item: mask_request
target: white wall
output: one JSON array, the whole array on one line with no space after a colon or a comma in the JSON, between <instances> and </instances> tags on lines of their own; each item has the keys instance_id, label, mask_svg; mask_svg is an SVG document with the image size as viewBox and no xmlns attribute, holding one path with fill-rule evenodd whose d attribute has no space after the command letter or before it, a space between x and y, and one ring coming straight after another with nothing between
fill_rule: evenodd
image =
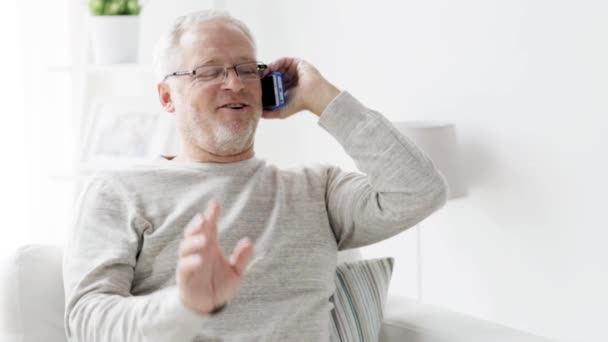
<instances>
[{"instance_id":1,"label":"white wall","mask_svg":"<svg viewBox=\"0 0 608 342\"><path fill-rule=\"evenodd\" d=\"M250 24L259 39L260 55L267 61L283 55L299 56L314 62L329 79L394 120L447 120L455 123L461 140L469 186L469 197L453 201L422 224L423 300L556 339L571 341L608 341L608 334L599 324L605 320L608 303L608 251L603 247L608 239L604 199L608 184L605 177L608 165L603 134L608 128L608 43L608 3L604 1L457 1L441 0L418 2L378 1L227 1L227 7ZM339 147L316 124L309 114L283 122L264 122L258 135L258 153L281 164L327 160L351 168ZM366 250L368 255L396 254L399 269L390 292L415 295L414 235L409 232Z\"/></svg>"},{"instance_id":2,"label":"white wall","mask_svg":"<svg viewBox=\"0 0 608 342\"><path fill-rule=\"evenodd\" d=\"M0 206L2 210L2 223L0 227L0 251L7 251L18 245L30 242L58 243L70 217L69 207L72 202L72 183L59 179L58 175L71 169L71 145L70 78L69 74L48 72L47 65L65 63L69 56L69 0L51 1L5 1L0 17L0 40L2 47L0 62L3 71L0 92L3 100L0 127L0 145L2 149L2 167L0 181Z\"/></svg>"},{"instance_id":3,"label":"white wall","mask_svg":"<svg viewBox=\"0 0 608 342\"><path fill-rule=\"evenodd\" d=\"M423 300L541 335L567 341L608 341L608 333L600 327L608 304L608 252L603 246L608 239L603 204L607 189L607 166L602 133L608 129L608 102L605 95L608 90L608 3L604 1L534 1L442 0L411 2L387 1L218 1L249 24L258 40L260 58L267 62L284 55L298 56L313 62L328 78L392 120L445 120L455 123L460 137L469 185L469 196L452 202L422 224ZM351 170L354 166L328 134L318 127L312 114L304 113L288 120L262 122L257 138L257 154L281 165L321 161L334 163ZM392 255L398 258L391 293L416 295L414 236L410 231L364 250L367 256ZM147 22L165 24L170 15L202 7L201 2L187 1L178 2L160 1L149 3ZM150 38L158 32L156 25L146 30Z\"/></svg>"}]
</instances>

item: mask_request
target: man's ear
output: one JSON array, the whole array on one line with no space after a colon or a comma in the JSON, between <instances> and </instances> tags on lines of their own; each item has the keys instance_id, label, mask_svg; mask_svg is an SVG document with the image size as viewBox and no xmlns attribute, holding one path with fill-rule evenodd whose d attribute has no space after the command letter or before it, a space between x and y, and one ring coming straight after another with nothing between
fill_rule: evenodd
<instances>
[{"instance_id":1,"label":"man's ear","mask_svg":"<svg viewBox=\"0 0 608 342\"><path fill-rule=\"evenodd\" d=\"M171 113L175 112L175 108L173 100L171 94L171 90L169 86L166 82L161 82L157 84L157 89L161 105L165 110L166 111Z\"/></svg>"}]
</instances>

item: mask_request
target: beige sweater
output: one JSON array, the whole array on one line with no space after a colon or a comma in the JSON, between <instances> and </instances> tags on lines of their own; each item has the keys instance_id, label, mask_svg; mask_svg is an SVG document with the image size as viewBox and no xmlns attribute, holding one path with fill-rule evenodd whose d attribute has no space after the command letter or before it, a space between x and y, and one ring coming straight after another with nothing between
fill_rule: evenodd
<instances>
[{"instance_id":1,"label":"beige sweater","mask_svg":"<svg viewBox=\"0 0 608 342\"><path fill-rule=\"evenodd\" d=\"M364 174L344 172L334 166L320 165L282 170L257 158L228 164L175 162L163 159L126 170L100 173L91 179L83 191L64 258L64 274L66 301L65 327L70 341L91 342L147 341L170 342L211 341L329 341L330 299L333 293L337 251L370 244L390 237L414 225L442 206L446 199L446 183L426 155L400 134L383 116L363 106L348 93L342 92L322 113L318 124L336 138ZM181 305L175 284L177 249L185 226L194 215L204 209L210 198L218 199L223 209L218 225L220 242L225 251L232 251L239 239L248 235L255 244L254 256L237 295L221 314L201 316Z\"/></svg>"}]
</instances>

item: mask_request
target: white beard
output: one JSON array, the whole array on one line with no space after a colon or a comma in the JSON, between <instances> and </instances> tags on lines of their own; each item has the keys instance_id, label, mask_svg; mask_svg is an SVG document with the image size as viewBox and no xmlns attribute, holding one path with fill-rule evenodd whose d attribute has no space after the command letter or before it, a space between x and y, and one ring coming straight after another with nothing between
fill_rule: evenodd
<instances>
[{"instance_id":1,"label":"white beard","mask_svg":"<svg viewBox=\"0 0 608 342\"><path fill-rule=\"evenodd\" d=\"M197 147L218 155L228 156L238 154L246 150L253 144L254 136L258 122L261 116L261 110L253 115L248 121L239 123L234 122L230 124L216 124L210 132L203 132L200 130L208 124L203 121L201 113L196 113L192 107L188 106L184 106L188 109L188 114L184 115L185 121L178 122L180 134L184 143L197 146Z\"/></svg>"},{"instance_id":2,"label":"white beard","mask_svg":"<svg viewBox=\"0 0 608 342\"><path fill-rule=\"evenodd\" d=\"M258 118L253 117L247 122L245 127L232 128L225 125L218 125L214 128L212 136L209 140L212 141L216 151L215 153L222 155L233 155L244 151L251 146L254 136L257 124Z\"/></svg>"}]
</instances>

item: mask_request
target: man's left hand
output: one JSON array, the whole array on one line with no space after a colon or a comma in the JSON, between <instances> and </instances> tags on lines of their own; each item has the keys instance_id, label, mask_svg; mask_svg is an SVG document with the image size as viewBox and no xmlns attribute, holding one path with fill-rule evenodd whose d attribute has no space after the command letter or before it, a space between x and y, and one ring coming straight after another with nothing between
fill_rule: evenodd
<instances>
[{"instance_id":1,"label":"man's left hand","mask_svg":"<svg viewBox=\"0 0 608 342\"><path fill-rule=\"evenodd\" d=\"M303 110L307 110L319 116L320 116L327 106L340 92L336 87L325 79L316 68L307 62L296 58L282 58L270 64L264 75L276 71L282 73L284 87L286 99L286 104L284 108L272 111L264 110L262 118L285 118Z\"/></svg>"}]
</instances>

